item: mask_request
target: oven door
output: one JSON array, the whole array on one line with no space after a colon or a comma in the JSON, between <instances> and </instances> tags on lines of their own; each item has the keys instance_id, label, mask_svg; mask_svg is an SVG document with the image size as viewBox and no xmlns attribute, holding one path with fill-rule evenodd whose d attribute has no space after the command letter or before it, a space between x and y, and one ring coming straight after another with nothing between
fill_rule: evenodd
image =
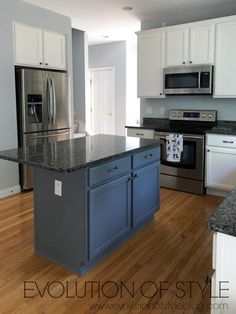
<instances>
[{"instance_id":1,"label":"oven door","mask_svg":"<svg viewBox=\"0 0 236 314\"><path fill-rule=\"evenodd\" d=\"M181 155L181 162L171 162L167 161L166 139L167 133L156 133L155 138L161 139L161 173L163 174L180 177L193 179L196 180L204 180L204 135L183 135L183 151Z\"/></svg>"}]
</instances>

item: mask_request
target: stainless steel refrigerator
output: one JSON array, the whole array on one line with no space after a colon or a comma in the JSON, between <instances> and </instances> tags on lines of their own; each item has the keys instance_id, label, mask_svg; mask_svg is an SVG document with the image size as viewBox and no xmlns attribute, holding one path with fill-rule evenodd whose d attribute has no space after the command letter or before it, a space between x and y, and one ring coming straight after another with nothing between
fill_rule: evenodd
<instances>
[{"instance_id":1,"label":"stainless steel refrigerator","mask_svg":"<svg viewBox=\"0 0 236 314\"><path fill-rule=\"evenodd\" d=\"M70 120L69 87L68 74L64 72L58 72L54 71L20 68L16 68L15 72L16 80L17 110L18 132L18 139L19 147L25 148L29 146L36 148L38 144L68 139L70 136ZM31 167L25 166L20 166L20 181L22 190L28 190L33 188L32 177L32 171Z\"/></svg>"}]
</instances>

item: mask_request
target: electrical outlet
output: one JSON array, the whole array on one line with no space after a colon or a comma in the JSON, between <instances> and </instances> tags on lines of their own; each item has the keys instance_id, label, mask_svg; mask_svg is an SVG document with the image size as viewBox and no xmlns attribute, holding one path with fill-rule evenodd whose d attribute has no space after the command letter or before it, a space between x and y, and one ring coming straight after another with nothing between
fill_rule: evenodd
<instances>
[{"instance_id":1,"label":"electrical outlet","mask_svg":"<svg viewBox=\"0 0 236 314\"><path fill-rule=\"evenodd\" d=\"M57 180L55 180L54 193L56 196L60 196L61 198L62 194L62 182Z\"/></svg>"},{"instance_id":2,"label":"electrical outlet","mask_svg":"<svg viewBox=\"0 0 236 314\"><path fill-rule=\"evenodd\" d=\"M148 114L152 114L152 107L148 107L150 106L146 107L146 113Z\"/></svg>"},{"instance_id":3,"label":"electrical outlet","mask_svg":"<svg viewBox=\"0 0 236 314\"><path fill-rule=\"evenodd\" d=\"M161 115L165 115L165 110L166 112L165 107L162 106L160 109L160 113Z\"/></svg>"}]
</instances>

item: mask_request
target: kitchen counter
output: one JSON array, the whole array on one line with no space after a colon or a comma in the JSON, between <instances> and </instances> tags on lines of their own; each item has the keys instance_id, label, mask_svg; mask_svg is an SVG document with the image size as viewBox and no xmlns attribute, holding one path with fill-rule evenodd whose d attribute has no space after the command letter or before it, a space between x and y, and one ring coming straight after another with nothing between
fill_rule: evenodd
<instances>
[{"instance_id":1,"label":"kitchen counter","mask_svg":"<svg viewBox=\"0 0 236 314\"><path fill-rule=\"evenodd\" d=\"M127 125L126 128L131 128L150 129L155 130L161 132L173 132L173 133L177 132L181 132L181 125L178 130L176 127L171 127L171 123L168 119L150 118L144 118L143 124L135 125ZM236 121L229 121L219 120L215 126L206 130L205 133L208 134L219 134L232 135L236 135ZM189 133L191 133L191 129L190 128Z\"/></svg>"},{"instance_id":2,"label":"kitchen counter","mask_svg":"<svg viewBox=\"0 0 236 314\"><path fill-rule=\"evenodd\" d=\"M40 255L78 274L82 274L86 272L151 220L160 207L160 144L159 140L153 140L107 135L96 135L82 138L57 142L20 149L0 152L0 158L33 166L35 241L35 252Z\"/></svg>"},{"instance_id":3,"label":"kitchen counter","mask_svg":"<svg viewBox=\"0 0 236 314\"><path fill-rule=\"evenodd\" d=\"M236 135L236 122L234 121L225 121L222 120L218 121L216 126L211 129L206 131L207 134L215 134L232 135Z\"/></svg>"},{"instance_id":4,"label":"kitchen counter","mask_svg":"<svg viewBox=\"0 0 236 314\"><path fill-rule=\"evenodd\" d=\"M216 210L209 218L207 222L208 227L213 230L224 234L236 237L236 189L234 189L225 199L222 203Z\"/></svg>"},{"instance_id":5,"label":"kitchen counter","mask_svg":"<svg viewBox=\"0 0 236 314\"><path fill-rule=\"evenodd\" d=\"M6 151L0 152L0 158L42 168L53 170L60 172L67 173L99 163L107 161L112 158L124 156L141 149L151 148L159 145L160 142L157 140L141 139L130 137L107 135L95 135L82 138L68 140L41 145L18 149L14 149Z\"/></svg>"}]
</instances>

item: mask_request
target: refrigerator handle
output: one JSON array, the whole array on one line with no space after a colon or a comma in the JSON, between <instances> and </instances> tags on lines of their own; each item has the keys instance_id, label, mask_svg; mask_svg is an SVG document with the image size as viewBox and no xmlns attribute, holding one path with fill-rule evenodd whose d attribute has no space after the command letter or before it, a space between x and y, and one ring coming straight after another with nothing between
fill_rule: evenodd
<instances>
[{"instance_id":1,"label":"refrigerator handle","mask_svg":"<svg viewBox=\"0 0 236 314\"><path fill-rule=\"evenodd\" d=\"M47 100L47 104L48 118L48 122L51 123L52 117L52 106L51 101L52 103L51 90L51 86L50 77L48 77L47 80L46 94Z\"/></svg>"},{"instance_id":2,"label":"refrigerator handle","mask_svg":"<svg viewBox=\"0 0 236 314\"><path fill-rule=\"evenodd\" d=\"M53 120L53 124L57 123L56 122L56 96L55 85L54 80L55 79L51 78L52 87L52 91L53 107L53 116L52 114Z\"/></svg>"}]
</instances>

